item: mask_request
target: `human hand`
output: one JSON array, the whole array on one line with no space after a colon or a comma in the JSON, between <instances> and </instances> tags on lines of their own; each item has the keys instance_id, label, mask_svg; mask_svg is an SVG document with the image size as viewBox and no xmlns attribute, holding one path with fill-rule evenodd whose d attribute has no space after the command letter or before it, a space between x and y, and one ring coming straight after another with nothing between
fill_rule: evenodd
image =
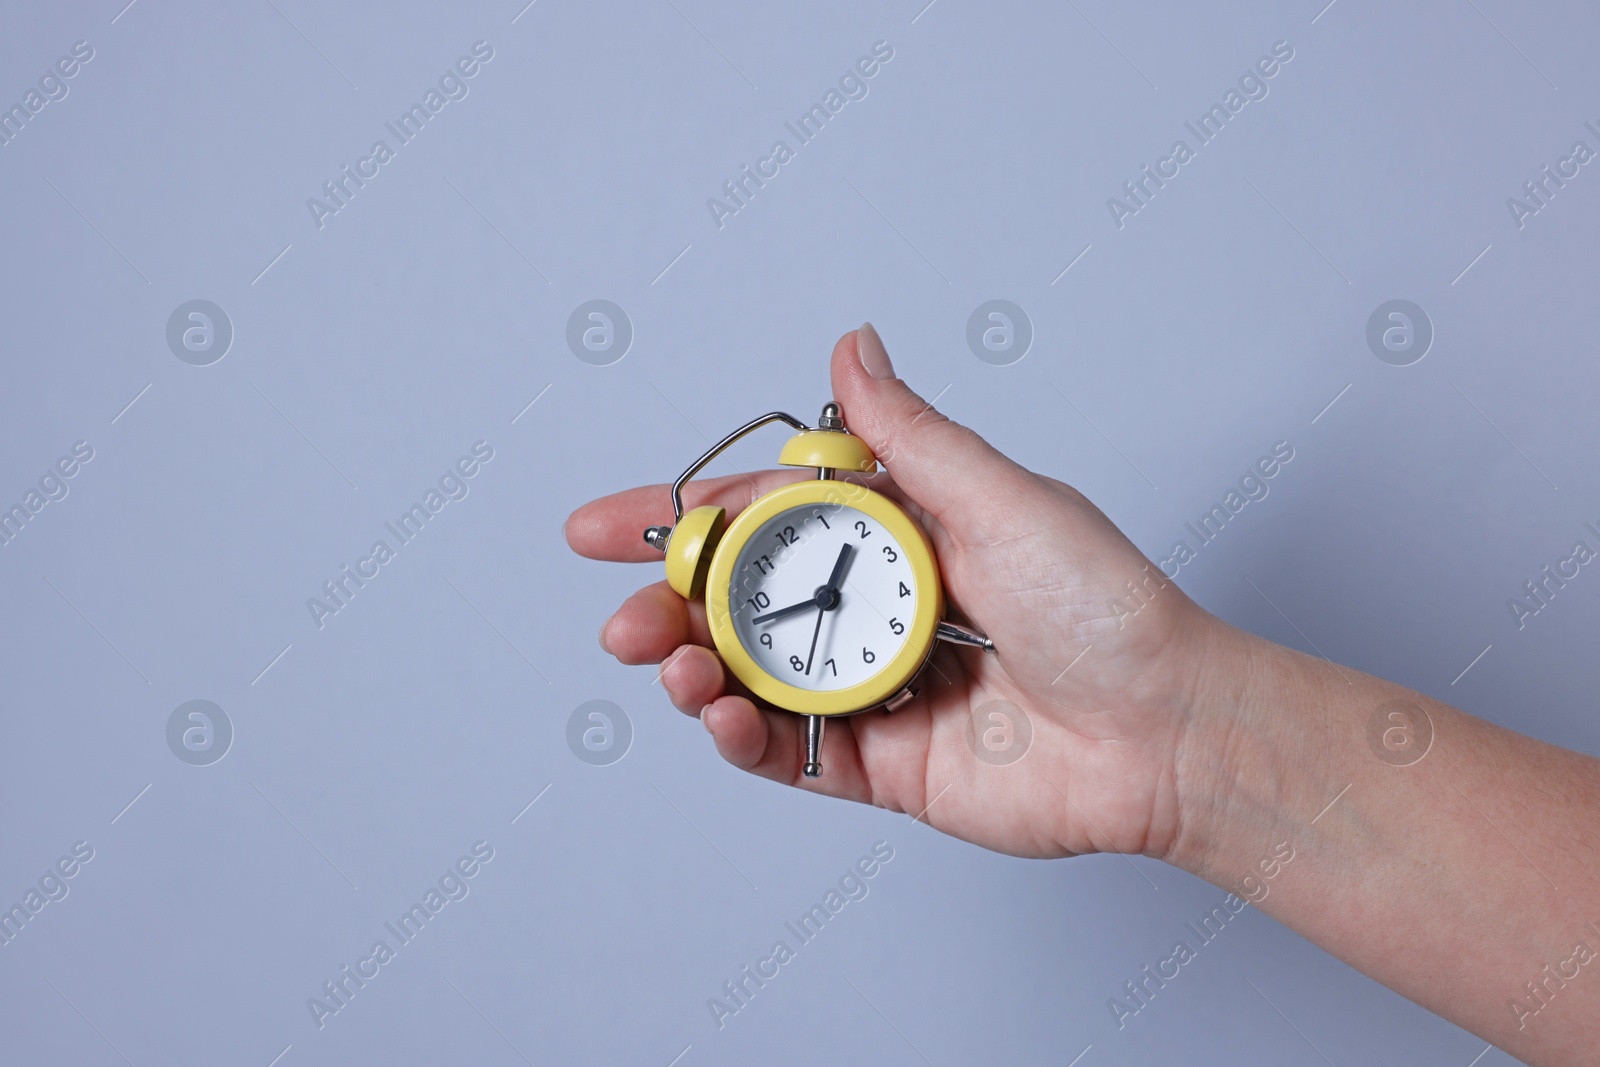
<instances>
[{"instance_id":1,"label":"human hand","mask_svg":"<svg viewBox=\"0 0 1600 1067\"><path fill-rule=\"evenodd\" d=\"M932 537L950 610L994 639L999 655L938 644L916 699L890 716L872 711L830 721L823 776L803 777L805 718L755 704L714 653L702 602L688 603L660 581L631 596L602 628L601 645L625 663L660 662L665 688L679 709L699 715L727 762L785 784L913 814L945 832L992 849L1033 858L1112 850L1150 854L1239 893L1352 966L1539 1067L1589 1063L1600 1032L1599 986L1566 971L1594 958L1581 942L1600 910L1600 762L1523 737L1400 686L1287 649L1230 627L1196 606L1079 493L1059 481L1027 471L931 409L894 374L875 332L866 326L842 338L832 354L832 388L850 429L870 445L886 472L859 480L899 502ZM583 506L567 522L568 543L591 559L659 561L640 533L672 518L667 485L625 491ZM998 700L1032 724L1032 745L1018 761L1000 766L979 758L970 742ZM1427 746L1411 763L1397 764L1373 749L1372 717L1399 702L1427 725ZM688 504L717 503L732 513L805 472L773 471L690 484ZM1308 853L1267 894L1251 892L1285 848Z\"/></svg>"},{"instance_id":2,"label":"human hand","mask_svg":"<svg viewBox=\"0 0 1600 1067\"><path fill-rule=\"evenodd\" d=\"M1023 469L969 430L942 417L896 377L876 332L869 324L840 338L831 359L832 390L850 429L872 448L885 472L856 479L898 501L928 532L936 550L949 607L994 640L999 656L939 644L913 701L893 714L873 712L830 720L824 776L804 778L804 717L756 704L715 654L701 602L685 602L662 581L628 598L601 630L601 645L625 664L662 663L660 678L677 708L700 717L722 756L736 766L786 784L916 815L945 832L998 851L1038 858L1108 850L1165 856L1177 839L1179 791L1187 777L1185 739L1201 709L1196 698L1204 655L1227 629L1185 596L1103 514L1069 485ZM641 562L661 559L640 537L646 526L672 521L667 485L625 491L584 505L567 520L566 536L574 551L594 559ZM989 727L986 705L1006 701L1031 723L1032 746L1019 761L999 767L978 758L968 740ZM734 515L758 496L807 475L795 470L690 482L686 508L715 502Z\"/></svg>"}]
</instances>

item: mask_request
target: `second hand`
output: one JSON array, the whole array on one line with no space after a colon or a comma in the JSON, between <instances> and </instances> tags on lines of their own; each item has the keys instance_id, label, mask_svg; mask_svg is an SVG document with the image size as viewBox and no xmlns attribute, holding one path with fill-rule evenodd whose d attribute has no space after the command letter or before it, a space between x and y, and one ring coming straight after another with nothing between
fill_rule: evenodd
<instances>
[{"instance_id":1,"label":"second hand","mask_svg":"<svg viewBox=\"0 0 1600 1067\"><path fill-rule=\"evenodd\" d=\"M804 672L808 677L816 648L821 625L826 612L826 608L818 608L816 623L814 630Z\"/></svg>"}]
</instances>

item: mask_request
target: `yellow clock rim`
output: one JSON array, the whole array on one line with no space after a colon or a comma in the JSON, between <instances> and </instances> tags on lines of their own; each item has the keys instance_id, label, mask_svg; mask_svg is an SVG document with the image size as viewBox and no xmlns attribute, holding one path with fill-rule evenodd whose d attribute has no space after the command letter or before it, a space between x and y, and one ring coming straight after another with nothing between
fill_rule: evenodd
<instances>
[{"instance_id":1,"label":"yellow clock rim","mask_svg":"<svg viewBox=\"0 0 1600 1067\"><path fill-rule=\"evenodd\" d=\"M780 708L803 714L829 716L851 714L881 704L905 687L920 670L932 648L943 609L942 589L933 548L925 532L892 500L865 487L844 481L818 479L789 484L758 499L729 524L713 556L705 586L708 625L717 650L732 673L760 698ZM781 513L801 506L829 504L853 507L878 522L903 548L917 584L917 602L902 649L870 679L840 690L817 691L800 688L781 681L760 667L739 641L728 602L732 573L742 547L764 523Z\"/></svg>"}]
</instances>

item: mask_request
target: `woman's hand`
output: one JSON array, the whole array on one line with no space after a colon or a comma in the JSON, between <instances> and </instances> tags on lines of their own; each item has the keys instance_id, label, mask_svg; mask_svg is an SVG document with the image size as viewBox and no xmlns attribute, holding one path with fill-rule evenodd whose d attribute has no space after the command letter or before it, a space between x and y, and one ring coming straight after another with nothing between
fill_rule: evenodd
<instances>
[{"instance_id":1,"label":"woman's hand","mask_svg":"<svg viewBox=\"0 0 1600 1067\"><path fill-rule=\"evenodd\" d=\"M892 715L874 712L829 721L822 778L803 778L804 718L754 703L713 651L702 603L687 603L660 581L631 596L602 628L601 645L626 664L662 662L661 678L676 707L700 717L722 756L734 765L783 783L916 815L943 831L995 850L1037 858L1107 850L1165 856L1177 839L1179 794L1185 783L1184 741L1199 707L1194 696L1208 644L1226 631L1163 576L1102 513L1071 487L1017 466L973 432L939 415L897 377L874 329L868 325L841 338L831 356L832 387L851 431L866 440L887 472L860 480L899 501L933 538L951 611L994 639L998 656L940 644L923 676L918 698ZM672 521L668 487L661 484L604 497L576 511L565 526L570 545L583 556L616 561L658 561L661 556L640 539L646 526ZM716 502L734 515L756 497L805 474L773 471L689 484L687 507ZM990 713L1027 718L1033 741L1021 760L1000 766L977 757L972 739L1005 724Z\"/></svg>"},{"instance_id":2,"label":"woman's hand","mask_svg":"<svg viewBox=\"0 0 1600 1067\"><path fill-rule=\"evenodd\" d=\"M832 356L832 388L851 430L865 439L888 471L865 482L900 501L932 536L951 609L994 639L999 656L941 645L914 702L892 715L870 712L830 723L822 778L803 778L803 718L753 704L712 651L702 605L683 602L662 581L633 595L604 626L601 644L626 663L658 662L674 703L702 719L728 762L783 783L911 813L944 831L995 850L1037 858L1097 851L1145 852L1237 893L1379 981L1539 1067L1591 1064L1600 1034L1600 975L1592 935L1600 937L1600 762L1515 734L1397 685L1274 645L1219 622L1184 596L1097 510L1069 486L1025 470L932 410L894 375L875 332L867 326L841 339ZM591 502L568 519L567 538L579 553L609 560L660 560L640 539L644 527L671 520L668 488L656 485ZM1032 747L1006 766L978 758L971 739L991 728L995 709L1031 724ZM692 495L734 511L801 473L772 472L705 483ZM1398 707L1420 733L1417 752L1398 760L1378 742Z\"/></svg>"}]
</instances>

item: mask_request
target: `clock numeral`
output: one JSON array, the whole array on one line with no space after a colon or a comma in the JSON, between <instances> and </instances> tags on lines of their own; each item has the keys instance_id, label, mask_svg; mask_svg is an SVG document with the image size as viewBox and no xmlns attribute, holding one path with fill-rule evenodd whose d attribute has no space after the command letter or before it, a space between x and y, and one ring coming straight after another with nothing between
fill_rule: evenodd
<instances>
[{"instance_id":1,"label":"clock numeral","mask_svg":"<svg viewBox=\"0 0 1600 1067\"><path fill-rule=\"evenodd\" d=\"M762 633L759 640L762 645L770 649L774 643L770 633Z\"/></svg>"},{"instance_id":2,"label":"clock numeral","mask_svg":"<svg viewBox=\"0 0 1600 1067\"><path fill-rule=\"evenodd\" d=\"M832 669L833 676L837 677L838 672L836 664L834 659L830 658L825 661L824 665Z\"/></svg>"},{"instance_id":3,"label":"clock numeral","mask_svg":"<svg viewBox=\"0 0 1600 1067\"><path fill-rule=\"evenodd\" d=\"M764 592L758 592L747 600L746 606L754 605L757 609L764 610L770 605L770 597Z\"/></svg>"},{"instance_id":4,"label":"clock numeral","mask_svg":"<svg viewBox=\"0 0 1600 1067\"><path fill-rule=\"evenodd\" d=\"M859 520L854 523L855 528L859 531L861 540L869 536L870 532L867 527L865 522Z\"/></svg>"},{"instance_id":5,"label":"clock numeral","mask_svg":"<svg viewBox=\"0 0 1600 1067\"><path fill-rule=\"evenodd\" d=\"M909 596L911 591L904 582L900 582L898 587L899 591L899 596L902 598Z\"/></svg>"},{"instance_id":6,"label":"clock numeral","mask_svg":"<svg viewBox=\"0 0 1600 1067\"><path fill-rule=\"evenodd\" d=\"M804 664L797 655L792 655L789 662L794 670L798 672L803 670Z\"/></svg>"},{"instance_id":7,"label":"clock numeral","mask_svg":"<svg viewBox=\"0 0 1600 1067\"><path fill-rule=\"evenodd\" d=\"M898 555L892 546L885 545L882 550L889 562L893 563L898 561Z\"/></svg>"},{"instance_id":8,"label":"clock numeral","mask_svg":"<svg viewBox=\"0 0 1600 1067\"><path fill-rule=\"evenodd\" d=\"M756 567L762 575L766 575L776 568L768 555L764 554L751 561L752 565Z\"/></svg>"},{"instance_id":9,"label":"clock numeral","mask_svg":"<svg viewBox=\"0 0 1600 1067\"><path fill-rule=\"evenodd\" d=\"M819 511L819 512L814 513L814 517L823 524L825 528L831 530L831 524L829 524L826 516Z\"/></svg>"},{"instance_id":10,"label":"clock numeral","mask_svg":"<svg viewBox=\"0 0 1600 1067\"><path fill-rule=\"evenodd\" d=\"M896 618L889 619L889 625L892 631L897 635L903 634L905 630L905 625Z\"/></svg>"},{"instance_id":11,"label":"clock numeral","mask_svg":"<svg viewBox=\"0 0 1600 1067\"><path fill-rule=\"evenodd\" d=\"M785 547L792 547L798 542L798 536L792 526L785 526L781 531L775 531L775 535Z\"/></svg>"},{"instance_id":12,"label":"clock numeral","mask_svg":"<svg viewBox=\"0 0 1600 1067\"><path fill-rule=\"evenodd\" d=\"M863 650L863 661L868 664L875 662L876 656L874 652L864 647Z\"/></svg>"}]
</instances>

